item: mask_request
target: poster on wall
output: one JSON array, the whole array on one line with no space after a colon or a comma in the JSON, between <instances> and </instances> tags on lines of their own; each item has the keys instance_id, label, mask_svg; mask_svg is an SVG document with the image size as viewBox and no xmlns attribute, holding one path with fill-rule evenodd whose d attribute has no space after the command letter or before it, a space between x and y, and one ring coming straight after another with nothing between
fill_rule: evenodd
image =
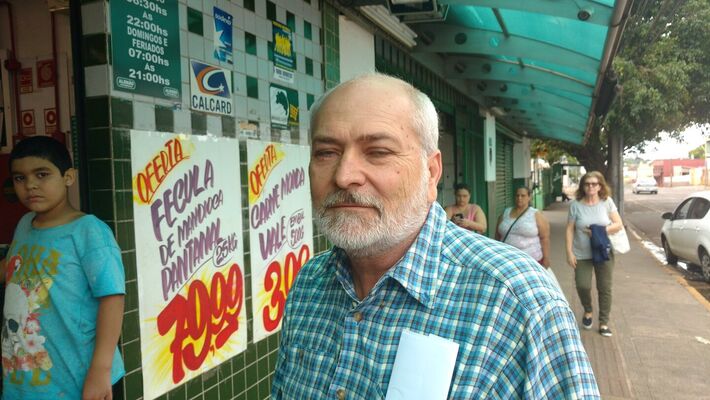
<instances>
[{"instance_id":1,"label":"poster on wall","mask_svg":"<svg viewBox=\"0 0 710 400\"><path fill-rule=\"evenodd\" d=\"M19 74L19 92L22 94L33 93L33 72L32 68L21 68Z\"/></svg>"},{"instance_id":2,"label":"poster on wall","mask_svg":"<svg viewBox=\"0 0 710 400\"><path fill-rule=\"evenodd\" d=\"M273 43L274 65L274 78L290 83L294 83L295 59L295 54L293 50L293 36L289 27L273 20Z\"/></svg>"},{"instance_id":3,"label":"poster on wall","mask_svg":"<svg viewBox=\"0 0 710 400\"><path fill-rule=\"evenodd\" d=\"M233 40L232 33L233 19L232 15L216 7L213 8L214 18L214 29L213 33L214 43L214 56L217 60L231 64L233 64Z\"/></svg>"},{"instance_id":4,"label":"poster on wall","mask_svg":"<svg viewBox=\"0 0 710 400\"><path fill-rule=\"evenodd\" d=\"M110 4L111 22L111 41L113 69L113 89L126 92L180 101L181 93L180 35L179 26L178 1L158 1L112 0Z\"/></svg>"},{"instance_id":5,"label":"poster on wall","mask_svg":"<svg viewBox=\"0 0 710 400\"><path fill-rule=\"evenodd\" d=\"M45 108L44 111L44 116L45 134L50 135L57 133L57 117L56 108Z\"/></svg>"},{"instance_id":6,"label":"poster on wall","mask_svg":"<svg viewBox=\"0 0 710 400\"><path fill-rule=\"evenodd\" d=\"M38 88L51 87L55 85L56 76L55 65L54 61L50 59L51 60L43 60L37 61L36 65L37 73L37 84Z\"/></svg>"},{"instance_id":7,"label":"poster on wall","mask_svg":"<svg viewBox=\"0 0 710 400\"><path fill-rule=\"evenodd\" d=\"M190 108L194 110L223 115L227 115L231 116L233 112L232 84L231 71L217 66L206 64L196 60L190 60L190 79L191 93Z\"/></svg>"},{"instance_id":8,"label":"poster on wall","mask_svg":"<svg viewBox=\"0 0 710 400\"><path fill-rule=\"evenodd\" d=\"M310 151L309 147L279 143L247 140L247 151L250 243L253 326L253 341L257 342L280 330L287 295L299 270L313 255L312 215L309 183L307 174Z\"/></svg>"},{"instance_id":9,"label":"poster on wall","mask_svg":"<svg viewBox=\"0 0 710 400\"><path fill-rule=\"evenodd\" d=\"M36 134L36 125L35 121L34 110L30 109L31 110L21 110L21 133L24 135L32 135Z\"/></svg>"},{"instance_id":10,"label":"poster on wall","mask_svg":"<svg viewBox=\"0 0 710 400\"><path fill-rule=\"evenodd\" d=\"M152 399L220 364L246 349L247 334L245 309L241 204L238 141L234 139L150 132L131 130L131 155L138 291L144 399Z\"/></svg>"},{"instance_id":11,"label":"poster on wall","mask_svg":"<svg viewBox=\"0 0 710 400\"><path fill-rule=\"evenodd\" d=\"M271 125L273 129L288 129L291 127L298 127L299 123L299 110L298 91L273 84L270 85L270 103Z\"/></svg>"}]
</instances>

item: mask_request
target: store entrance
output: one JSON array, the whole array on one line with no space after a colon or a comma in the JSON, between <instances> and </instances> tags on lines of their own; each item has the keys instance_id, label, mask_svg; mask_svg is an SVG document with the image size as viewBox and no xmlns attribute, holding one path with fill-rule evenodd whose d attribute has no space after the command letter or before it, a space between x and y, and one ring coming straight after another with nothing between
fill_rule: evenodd
<instances>
[{"instance_id":1,"label":"store entrance","mask_svg":"<svg viewBox=\"0 0 710 400\"><path fill-rule=\"evenodd\" d=\"M23 138L38 135L49 135L66 144L68 149L72 150L71 122L74 115L74 97L69 0L0 0L0 183L2 187L0 202L0 258L11 241L14 229L21 216L27 211L19 202L14 192L8 168L9 154L14 144ZM73 185L70 194L71 202L78 208L78 185Z\"/></svg>"}]
</instances>

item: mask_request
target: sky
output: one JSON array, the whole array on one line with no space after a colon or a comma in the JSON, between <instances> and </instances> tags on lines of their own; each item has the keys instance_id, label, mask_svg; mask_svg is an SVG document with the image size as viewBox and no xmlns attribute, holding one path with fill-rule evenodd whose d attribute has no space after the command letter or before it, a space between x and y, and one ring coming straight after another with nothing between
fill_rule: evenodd
<instances>
[{"instance_id":1,"label":"sky","mask_svg":"<svg viewBox=\"0 0 710 400\"><path fill-rule=\"evenodd\" d=\"M703 144L710 139L710 125L705 125L703 133L703 127L695 125L682 132L680 140L670 138L668 133L662 131L659 135L662 139L658 142L647 142L643 153L638 154L639 157L646 160L667 159L688 158L688 152ZM628 150L625 156L632 157L637 152Z\"/></svg>"}]
</instances>

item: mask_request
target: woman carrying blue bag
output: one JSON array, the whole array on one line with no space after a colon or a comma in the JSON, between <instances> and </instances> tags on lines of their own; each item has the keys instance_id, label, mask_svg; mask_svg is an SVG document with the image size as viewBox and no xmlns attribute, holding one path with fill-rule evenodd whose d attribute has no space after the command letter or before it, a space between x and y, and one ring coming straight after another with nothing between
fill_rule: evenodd
<instances>
[{"instance_id":1,"label":"woman carrying blue bag","mask_svg":"<svg viewBox=\"0 0 710 400\"><path fill-rule=\"evenodd\" d=\"M575 281L578 294L584 310L582 325L584 329L591 329L593 325L593 311L591 291L592 274L596 275L599 313L599 332L602 336L609 337L613 335L608 325L612 299L612 281L614 262L614 256L609 251L607 260L599 259L599 253L595 261L592 245L592 225L606 228L599 232L595 226L595 235L611 235L623 229L623 224L616 206L611 197L611 191L607 184L603 175L597 171L592 171L587 173L581 178L579 187L575 194L575 200L571 203L566 231L566 247L568 264L575 269Z\"/></svg>"}]
</instances>

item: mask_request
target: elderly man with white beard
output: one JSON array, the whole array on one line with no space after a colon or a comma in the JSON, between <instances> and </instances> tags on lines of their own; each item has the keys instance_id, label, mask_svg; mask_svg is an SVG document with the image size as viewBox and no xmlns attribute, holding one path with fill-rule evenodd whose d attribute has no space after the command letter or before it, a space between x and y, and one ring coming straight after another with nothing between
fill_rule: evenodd
<instances>
[{"instance_id":1,"label":"elderly man with white beard","mask_svg":"<svg viewBox=\"0 0 710 400\"><path fill-rule=\"evenodd\" d=\"M455 226L435 199L442 170L441 154L437 147L438 117L430 98L402 80L379 74L368 74L343 83L324 95L312 108L311 126L312 150L309 171L316 223L335 247L313 259L300 271L289 294L283 322L278 361L272 389L272 399L393 399L409 388L400 385L421 385L407 400L432 399L428 384L441 385L442 378L408 376L413 366L394 364L397 358L419 361L431 372L451 371L443 374L443 389L436 398L467 399L566 399L599 398L598 389L572 313L564 297L535 261L516 249ZM425 361L420 359L438 346L454 351ZM406 339L419 343L417 347L399 346Z\"/></svg>"}]
</instances>

